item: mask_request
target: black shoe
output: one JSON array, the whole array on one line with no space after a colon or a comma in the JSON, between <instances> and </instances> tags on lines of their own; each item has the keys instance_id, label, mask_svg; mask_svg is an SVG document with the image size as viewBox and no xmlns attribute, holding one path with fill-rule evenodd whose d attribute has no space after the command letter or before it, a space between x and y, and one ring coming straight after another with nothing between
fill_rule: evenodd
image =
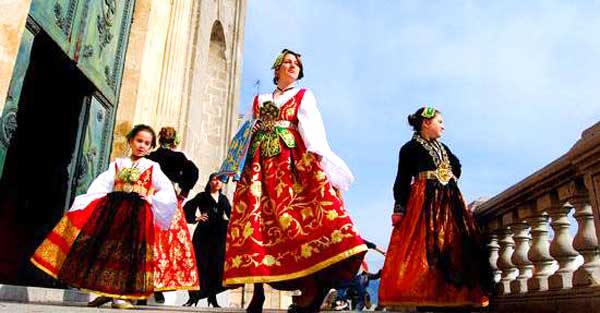
<instances>
[{"instance_id":1,"label":"black shoe","mask_svg":"<svg viewBox=\"0 0 600 313\"><path fill-rule=\"evenodd\" d=\"M187 302L182 305L185 307L189 307L193 306L196 307L198 303L199 299L198 298L190 297L190 298Z\"/></svg>"},{"instance_id":2,"label":"black shoe","mask_svg":"<svg viewBox=\"0 0 600 313\"><path fill-rule=\"evenodd\" d=\"M147 305L147 299L141 299L136 301L136 305Z\"/></svg>"},{"instance_id":3,"label":"black shoe","mask_svg":"<svg viewBox=\"0 0 600 313\"><path fill-rule=\"evenodd\" d=\"M154 298L156 303L163 304L165 303L165 298L162 292L154 292Z\"/></svg>"}]
</instances>

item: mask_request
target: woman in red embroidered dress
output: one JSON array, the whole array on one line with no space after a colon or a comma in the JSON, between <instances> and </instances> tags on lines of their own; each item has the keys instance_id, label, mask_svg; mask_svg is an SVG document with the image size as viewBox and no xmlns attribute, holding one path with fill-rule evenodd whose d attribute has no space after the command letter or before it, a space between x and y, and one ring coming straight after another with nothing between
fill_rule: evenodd
<instances>
[{"instance_id":1,"label":"woman in red embroidered dress","mask_svg":"<svg viewBox=\"0 0 600 313\"><path fill-rule=\"evenodd\" d=\"M461 165L458 159L447 146L439 141L444 129L442 115L433 108L422 108L409 116L409 122L415 131L412 140L403 145L400 151L397 176L394 187L394 196L396 201L392 218L394 226L382 273L379 291L379 303L384 306L419 307L431 312L431 307L445 308L470 307L487 306L488 300L483 287L489 286L490 273L485 249L473 216L468 210L458 188L457 181L461 174ZM458 308L462 313L464 308Z\"/></svg>"},{"instance_id":2,"label":"woman in red embroidered dress","mask_svg":"<svg viewBox=\"0 0 600 313\"><path fill-rule=\"evenodd\" d=\"M154 262L153 247L155 222L163 229L168 228L177 207L177 200L171 182L162 172L158 164L144 158L150 148L155 146L155 133L148 125L137 125L127 136L132 152L131 157L118 159L111 163L108 170L97 177L90 186L86 194L76 197L72 207L50 233L31 258L32 263L45 272L68 285L103 295L91 302L90 306L98 306L113 300L112 306L116 308L133 308L133 304L123 299L144 299L151 295L154 289Z\"/></svg>"},{"instance_id":3,"label":"woman in red embroidered dress","mask_svg":"<svg viewBox=\"0 0 600 313\"><path fill-rule=\"evenodd\" d=\"M264 299L261 283L268 283L275 288L288 290L301 289L302 296L298 303L289 310L296 312L316 312L327 291L337 281L351 279L358 269L367 248L357 232L346 210L339 191L348 189L354 178L344 162L332 152L327 142L322 120L314 96L310 90L296 87L296 81L303 77L303 68L299 54L286 49L278 56L273 67L277 89L272 93L259 95L255 98L249 117L257 120L244 168L234 194L233 207L227 237L224 278L225 285L236 285L255 282L256 290L247 312L261 312Z\"/></svg>"}]
</instances>

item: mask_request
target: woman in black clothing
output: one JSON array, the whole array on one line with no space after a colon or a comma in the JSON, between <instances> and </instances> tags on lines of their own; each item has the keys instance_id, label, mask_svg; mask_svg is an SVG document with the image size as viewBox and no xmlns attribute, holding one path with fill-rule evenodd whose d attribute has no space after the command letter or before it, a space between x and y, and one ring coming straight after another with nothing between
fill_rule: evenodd
<instances>
[{"instance_id":1,"label":"woman in black clothing","mask_svg":"<svg viewBox=\"0 0 600 313\"><path fill-rule=\"evenodd\" d=\"M198 169L192 161L188 160L184 153L174 150L179 143L179 136L173 127L163 127L159 134L159 139L160 147L148 155L147 158L160 164L161 169L170 180L178 185L179 190L178 195L180 199L185 199L198 180Z\"/></svg>"},{"instance_id":2,"label":"woman in black clothing","mask_svg":"<svg viewBox=\"0 0 600 313\"><path fill-rule=\"evenodd\" d=\"M200 283L200 291L190 291L190 298L185 306L196 305L199 299L207 297L208 304L214 307L219 307L216 299L216 295L225 290L222 283L225 249L225 242L228 224L231 211L231 207L229 201L226 196L222 194L223 183L213 172L210 176L205 188L205 191L198 194L184 205L184 209L187 222L192 224L197 223L192 239L197 260L198 270L201 278Z\"/></svg>"}]
</instances>

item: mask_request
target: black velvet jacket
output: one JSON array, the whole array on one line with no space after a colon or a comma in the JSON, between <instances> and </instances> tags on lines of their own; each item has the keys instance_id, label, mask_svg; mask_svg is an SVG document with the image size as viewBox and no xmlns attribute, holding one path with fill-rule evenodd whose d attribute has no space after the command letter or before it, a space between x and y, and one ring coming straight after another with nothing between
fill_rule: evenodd
<instances>
[{"instance_id":1,"label":"black velvet jacket","mask_svg":"<svg viewBox=\"0 0 600 313\"><path fill-rule=\"evenodd\" d=\"M393 188L395 203L394 212L400 213L404 213L407 202L410 194L412 179L417 176L419 172L436 170L436 166L433 159L427 150L415 139L412 139L401 147L399 155L397 174ZM446 150L454 176L459 179L461 173L461 165L458 159L445 144L442 144Z\"/></svg>"},{"instance_id":2,"label":"black velvet jacket","mask_svg":"<svg viewBox=\"0 0 600 313\"><path fill-rule=\"evenodd\" d=\"M187 195L197 182L198 178L198 170L194 163L186 158L186 157L182 152L174 151L173 150L161 147L148 155L147 158L160 164L161 169L172 182L177 183L183 195Z\"/></svg>"}]
</instances>

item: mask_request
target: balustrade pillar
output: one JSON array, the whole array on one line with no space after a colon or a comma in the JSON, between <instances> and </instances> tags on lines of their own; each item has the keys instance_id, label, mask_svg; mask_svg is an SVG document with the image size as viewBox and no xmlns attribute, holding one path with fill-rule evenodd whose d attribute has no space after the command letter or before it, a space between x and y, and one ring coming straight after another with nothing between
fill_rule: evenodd
<instances>
[{"instance_id":1,"label":"balustrade pillar","mask_svg":"<svg viewBox=\"0 0 600 313\"><path fill-rule=\"evenodd\" d=\"M573 241L569 232L570 224L568 218L568 214L573 208L569 205L559 205L550 209L549 212L553 222L551 224L555 234L554 239L550 246L550 254L559 263L559 268L554 274L549 277L549 289L565 289L572 288L573 273L576 269L575 260L579 254L573 248L572 243Z\"/></svg>"},{"instance_id":2,"label":"balustrade pillar","mask_svg":"<svg viewBox=\"0 0 600 313\"><path fill-rule=\"evenodd\" d=\"M494 282L497 283L501 280L501 271L498 267L498 263L500 246L498 242L498 234L494 232L490 233L490 241L487 246L490 254L489 259L490 266L492 270Z\"/></svg>"},{"instance_id":3,"label":"balustrade pillar","mask_svg":"<svg viewBox=\"0 0 600 313\"><path fill-rule=\"evenodd\" d=\"M513 233L509 226L504 226L500 231L500 248L498 264L499 269L502 271L499 287L499 294L510 294L510 283L518 276L518 271L516 267L512 262L512 256L514 252L515 243L513 239Z\"/></svg>"},{"instance_id":4,"label":"balustrade pillar","mask_svg":"<svg viewBox=\"0 0 600 313\"><path fill-rule=\"evenodd\" d=\"M518 276L511 282L510 287L512 293L525 293L528 291L527 284L528 279L532 277L533 263L528 258L528 253L530 249L530 243L531 239L530 232L530 226L526 223L519 223L511 225L511 229L513 230L514 234L513 238L515 242L515 250L512 256L512 262L518 269Z\"/></svg>"},{"instance_id":5,"label":"balustrade pillar","mask_svg":"<svg viewBox=\"0 0 600 313\"><path fill-rule=\"evenodd\" d=\"M600 258L598 242L592 208L587 197L573 201L575 212L575 217L578 224L578 231L574 239L573 246L584 258L584 263L574 272L573 279L573 285L576 287L583 287L600 284Z\"/></svg>"},{"instance_id":6,"label":"balustrade pillar","mask_svg":"<svg viewBox=\"0 0 600 313\"><path fill-rule=\"evenodd\" d=\"M548 224L549 218L546 213L537 213L537 215L527 219L528 224L531 225L532 243L528 253L528 258L534 265L535 271L532 277L528 281L527 285L529 290L543 291L548 290L548 278L553 272L552 266L554 261L549 252L550 248L548 232Z\"/></svg>"}]
</instances>

